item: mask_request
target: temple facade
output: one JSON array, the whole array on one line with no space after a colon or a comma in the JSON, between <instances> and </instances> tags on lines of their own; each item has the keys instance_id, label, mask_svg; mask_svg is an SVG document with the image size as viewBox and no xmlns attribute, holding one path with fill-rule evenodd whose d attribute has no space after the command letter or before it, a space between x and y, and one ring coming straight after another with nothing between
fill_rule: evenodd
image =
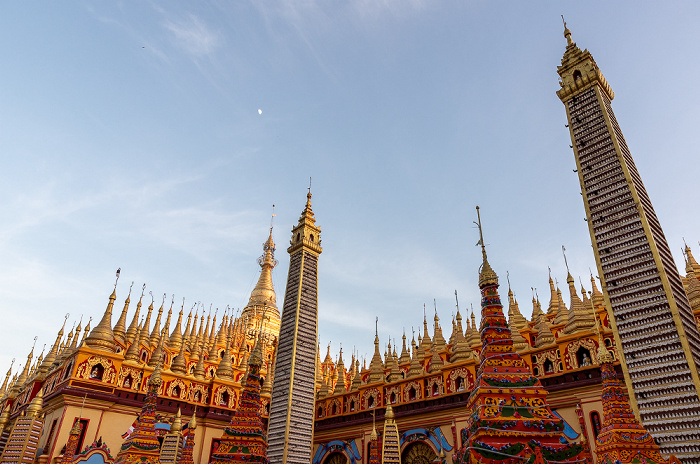
<instances>
[{"instance_id":1,"label":"temple facade","mask_svg":"<svg viewBox=\"0 0 700 464\"><path fill-rule=\"evenodd\" d=\"M673 266L669 249L609 104L614 95L588 50L580 51L565 28L567 46L559 71L562 86L558 95L565 104L601 286L591 274L586 285L570 274L549 277L547 297L532 296L529 319L508 285L507 302L501 302L498 277L489 264L481 237L483 261L479 273L481 323L458 307L444 330L439 313L423 314L419 334L400 334L400 347L381 343L375 326L373 355L368 364L340 351L337 358L328 349L323 359L317 341L319 256L323 250L309 195L298 223L291 229L290 263L282 312L278 309L271 274L276 265L272 228L263 246L259 279L240 315L227 310L220 319L195 305L186 316L185 303L144 301L145 285L134 309L130 289L119 312L117 280L97 324L64 321L48 353L35 356L34 347L17 373L10 368L0 389L0 463L192 463L235 462L335 464L513 463L700 463L700 407L697 366L700 343L700 266L686 245L684 276Z\"/></svg>"}]
</instances>

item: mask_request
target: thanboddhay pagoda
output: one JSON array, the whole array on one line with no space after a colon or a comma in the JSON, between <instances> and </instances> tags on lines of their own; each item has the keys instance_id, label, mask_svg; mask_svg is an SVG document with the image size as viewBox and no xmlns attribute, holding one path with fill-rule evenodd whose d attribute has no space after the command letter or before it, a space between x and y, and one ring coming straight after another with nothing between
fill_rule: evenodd
<instances>
[{"instance_id":1,"label":"thanboddhay pagoda","mask_svg":"<svg viewBox=\"0 0 700 464\"><path fill-rule=\"evenodd\" d=\"M448 337L436 310L430 326L425 312L419 337L402 335L401 347L381 344L375 331L373 356L368 366L352 354L347 365L341 350L337 358L317 345L318 285L321 232L311 207L310 191L289 245L290 263L282 313L278 309L271 274L276 264L272 229L263 246L260 277L242 313L226 310L220 319L195 304L185 317L185 306L163 300L158 309L153 296L144 310L145 285L134 309L131 304L131 286L117 317L117 283L96 326L63 322L48 353L35 358L33 347L21 369L10 368L0 389L0 463L266 463L353 464L450 462L457 464L609 463L613 464L700 463L700 331L700 266L686 245L684 277L676 268L661 228L612 109L613 92L589 51L580 49L565 26L566 49L558 70L561 87L557 93L565 107L600 284L591 275L588 289L568 272L563 289L550 275L547 307L533 296L531 319L526 319L509 285L506 319L498 290L500 281L490 265L481 239L483 259L479 273L481 323L472 312L463 318L459 305Z\"/></svg>"}]
</instances>

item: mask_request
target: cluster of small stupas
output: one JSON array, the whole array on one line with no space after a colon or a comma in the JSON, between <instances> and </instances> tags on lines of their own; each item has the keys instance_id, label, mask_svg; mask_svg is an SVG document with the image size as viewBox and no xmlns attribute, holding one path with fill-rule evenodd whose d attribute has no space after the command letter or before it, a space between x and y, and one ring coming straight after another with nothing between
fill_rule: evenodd
<instances>
[{"instance_id":1,"label":"cluster of small stupas","mask_svg":"<svg viewBox=\"0 0 700 464\"><path fill-rule=\"evenodd\" d=\"M224 427L237 407L252 350L260 342L258 374L263 380L262 399L264 418L268 415L272 381L272 371L276 350L280 319L271 273L277 262L274 258L275 247L271 231L263 246L263 254L258 261L261 268L260 276L247 304L238 316L227 310L219 323L211 310L206 317L196 304L184 322L184 301L173 325L173 302L167 307L164 299L157 311L153 299L145 312L142 306L145 288L134 309L131 303L131 286L120 314L113 326L112 318L117 297L116 283L100 322L92 329L90 320L84 327L81 321L65 335L65 321L47 354L36 357L33 347L19 373L12 373L12 365L0 389L0 438L0 454L4 446L9 430L42 387L47 420L55 429L42 453L55 457L68 452L70 447L65 447L74 423L65 424L60 420L62 408L80 405L86 399L85 409L93 409L106 394L113 395L117 403L106 412L111 421L126 424L118 434L104 434L105 448L119 449L122 434L133 420L130 411L136 412L134 401L149 393L147 381L160 361L162 382L158 395L171 401L168 410L199 407L199 415L210 419L208 423L216 427ZM158 429L157 436L162 439L167 430Z\"/></svg>"}]
</instances>

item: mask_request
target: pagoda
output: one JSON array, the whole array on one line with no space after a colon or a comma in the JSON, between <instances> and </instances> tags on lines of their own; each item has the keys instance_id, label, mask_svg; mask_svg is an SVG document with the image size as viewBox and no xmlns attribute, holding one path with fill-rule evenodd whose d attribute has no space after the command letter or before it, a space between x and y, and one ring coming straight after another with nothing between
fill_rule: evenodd
<instances>
[{"instance_id":1,"label":"pagoda","mask_svg":"<svg viewBox=\"0 0 700 464\"><path fill-rule=\"evenodd\" d=\"M597 463L602 464L629 464L643 462L648 464L667 463L679 463L678 459L672 455L668 461L662 457L659 446L645 428L639 423L630 406L627 395L616 376L613 364L613 358L603 343L599 343L598 359L601 363L601 370L603 381L603 391L602 395L603 409L603 426L596 439L596 447Z\"/></svg>"},{"instance_id":2,"label":"pagoda","mask_svg":"<svg viewBox=\"0 0 700 464\"><path fill-rule=\"evenodd\" d=\"M225 429L219 445L212 455L210 464L231 463L258 463L267 464L267 446L265 430L260 416L261 406L260 390L261 386L260 368L263 362L262 357L261 342L259 338L248 361L248 372L245 379L244 387L241 393L238 407L229 424Z\"/></svg>"},{"instance_id":3,"label":"pagoda","mask_svg":"<svg viewBox=\"0 0 700 464\"><path fill-rule=\"evenodd\" d=\"M160 444L157 438L155 428L155 422L156 402L159 388L162 382L160 364L159 362L148 381L148 392L145 399L145 403L139 416L133 432L123 443L114 464L156 464L160 462Z\"/></svg>"},{"instance_id":4,"label":"pagoda","mask_svg":"<svg viewBox=\"0 0 700 464\"><path fill-rule=\"evenodd\" d=\"M529 463L555 461L559 463L583 461L583 445L568 443L563 433L564 423L548 406L547 393L528 365L514 349L512 336L505 317L498 292L498 278L487 260L479 216L480 242L483 258L479 279L479 285L482 297L481 341L483 348L480 355L481 360L474 389L468 400L469 418L466 431L468 451L458 454L463 462L476 463L495 463L510 459L525 460Z\"/></svg>"}]
</instances>

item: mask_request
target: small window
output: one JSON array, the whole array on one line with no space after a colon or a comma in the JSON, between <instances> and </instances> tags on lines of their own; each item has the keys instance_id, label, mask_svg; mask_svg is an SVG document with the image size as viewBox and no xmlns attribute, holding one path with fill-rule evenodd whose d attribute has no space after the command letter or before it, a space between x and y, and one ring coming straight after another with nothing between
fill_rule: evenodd
<instances>
[{"instance_id":1,"label":"small window","mask_svg":"<svg viewBox=\"0 0 700 464\"><path fill-rule=\"evenodd\" d=\"M172 391L172 396L178 398L179 398L181 393L181 389L179 386L175 386Z\"/></svg>"},{"instance_id":2,"label":"small window","mask_svg":"<svg viewBox=\"0 0 700 464\"><path fill-rule=\"evenodd\" d=\"M296 240L297 242L300 241L300 237L301 239L300 233L297 233Z\"/></svg>"},{"instance_id":3,"label":"small window","mask_svg":"<svg viewBox=\"0 0 700 464\"><path fill-rule=\"evenodd\" d=\"M351 400L350 405L350 411L355 411L355 401L353 400Z\"/></svg>"},{"instance_id":4,"label":"small window","mask_svg":"<svg viewBox=\"0 0 700 464\"><path fill-rule=\"evenodd\" d=\"M220 404L221 406L228 407L229 402L230 398L230 394L228 392L224 392L221 397Z\"/></svg>"},{"instance_id":5,"label":"small window","mask_svg":"<svg viewBox=\"0 0 700 464\"><path fill-rule=\"evenodd\" d=\"M334 402L332 405L331 410L331 415L336 415L337 413L337 403Z\"/></svg>"},{"instance_id":6,"label":"small window","mask_svg":"<svg viewBox=\"0 0 700 464\"><path fill-rule=\"evenodd\" d=\"M104 371L104 369L102 365L98 363L93 368L90 374L90 379L95 380L101 381L103 377Z\"/></svg>"},{"instance_id":7,"label":"small window","mask_svg":"<svg viewBox=\"0 0 700 464\"><path fill-rule=\"evenodd\" d=\"M313 242L314 242L314 235L312 234L310 234L310 241Z\"/></svg>"},{"instance_id":8,"label":"small window","mask_svg":"<svg viewBox=\"0 0 700 464\"><path fill-rule=\"evenodd\" d=\"M582 78L582 75L580 71L579 70L575 70L573 74L574 81L576 81Z\"/></svg>"},{"instance_id":9,"label":"small window","mask_svg":"<svg viewBox=\"0 0 700 464\"><path fill-rule=\"evenodd\" d=\"M544 363L544 367L545 375L554 372L554 367L552 361L548 360L547 359Z\"/></svg>"},{"instance_id":10,"label":"small window","mask_svg":"<svg viewBox=\"0 0 700 464\"><path fill-rule=\"evenodd\" d=\"M317 412L317 416L318 418L322 418L323 416L323 407L321 406L319 406Z\"/></svg>"},{"instance_id":11,"label":"small window","mask_svg":"<svg viewBox=\"0 0 700 464\"><path fill-rule=\"evenodd\" d=\"M368 408L373 408L374 406L374 397L372 396L371 395L368 399Z\"/></svg>"},{"instance_id":12,"label":"small window","mask_svg":"<svg viewBox=\"0 0 700 464\"><path fill-rule=\"evenodd\" d=\"M578 367L585 367L590 366L592 362L591 360L590 351L584 347L580 347L576 354L576 358L578 363Z\"/></svg>"},{"instance_id":13,"label":"small window","mask_svg":"<svg viewBox=\"0 0 700 464\"><path fill-rule=\"evenodd\" d=\"M392 392L390 396L390 402L391 404L395 404L396 402L396 394Z\"/></svg>"},{"instance_id":14,"label":"small window","mask_svg":"<svg viewBox=\"0 0 700 464\"><path fill-rule=\"evenodd\" d=\"M456 391L461 391L465 389L465 381L463 377L457 377L456 380Z\"/></svg>"},{"instance_id":15,"label":"small window","mask_svg":"<svg viewBox=\"0 0 700 464\"><path fill-rule=\"evenodd\" d=\"M439 394L439 386L436 382L432 387L432 395L435 396Z\"/></svg>"},{"instance_id":16,"label":"small window","mask_svg":"<svg viewBox=\"0 0 700 464\"><path fill-rule=\"evenodd\" d=\"M415 387L411 387L408 393L409 401L415 400L416 398L416 391Z\"/></svg>"}]
</instances>

